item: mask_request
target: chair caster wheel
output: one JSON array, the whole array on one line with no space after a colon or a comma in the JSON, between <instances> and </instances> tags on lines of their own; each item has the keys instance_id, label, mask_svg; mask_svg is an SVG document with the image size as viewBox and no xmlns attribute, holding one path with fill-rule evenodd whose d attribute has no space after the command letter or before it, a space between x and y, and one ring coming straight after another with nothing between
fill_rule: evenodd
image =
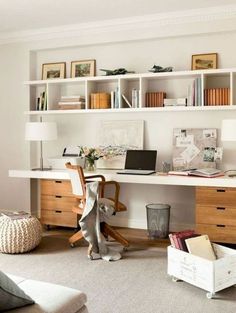
<instances>
[{"instance_id":1,"label":"chair caster wheel","mask_svg":"<svg viewBox=\"0 0 236 313\"><path fill-rule=\"evenodd\" d=\"M181 280L176 277L172 276L172 281L175 282L181 282L183 280Z\"/></svg>"},{"instance_id":2,"label":"chair caster wheel","mask_svg":"<svg viewBox=\"0 0 236 313\"><path fill-rule=\"evenodd\" d=\"M213 299L215 297L215 293L208 292L207 294L206 292L206 297L209 299Z\"/></svg>"},{"instance_id":3,"label":"chair caster wheel","mask_svg":"<svg viewBox=\"0 0 236 313\"><path fill-rule=\"evenodd\" d=\"M72 248L76 247L75 246L75 244L71 243L70 246Z\"/></svg>"}]
</instances>

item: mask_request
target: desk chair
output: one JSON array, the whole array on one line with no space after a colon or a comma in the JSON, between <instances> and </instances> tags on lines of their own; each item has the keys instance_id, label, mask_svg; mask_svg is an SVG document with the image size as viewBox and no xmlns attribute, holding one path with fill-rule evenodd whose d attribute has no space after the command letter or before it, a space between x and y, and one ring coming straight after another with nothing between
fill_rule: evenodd
<instances>
[{"instance_id":1,"label":"desk chair","mask_svg":"<svg viewBox=\"0 0 236 313\"><path fill-rule=\"evenodd\" d=\"M76 166L66 163L66 168L68 169L71 181L72 191L76 199L76 205L72 209L73 212L81 216L85 207L86 203L86 183L90 182L94 180L99 180L99 197L104 199L105 187L108 186L114 186L114 198L106 198L114 202L114 208L115 212L123 211L127 210L126 206L119 201L119 194L120 186L117 182L113 181L105 181L105 177L102 175L98 175L84 176L83 170L81 166ZM102 233L107 240L109 235L110 236L120 243L125 248L129 246L129 242L117 231L105 222L102 222L100 225ZM76 242L83 238L82 230L80 230L68 239L72 248ZM91 247L89 247L88 256L91 257Z\"/></svg>"}]
</instances>

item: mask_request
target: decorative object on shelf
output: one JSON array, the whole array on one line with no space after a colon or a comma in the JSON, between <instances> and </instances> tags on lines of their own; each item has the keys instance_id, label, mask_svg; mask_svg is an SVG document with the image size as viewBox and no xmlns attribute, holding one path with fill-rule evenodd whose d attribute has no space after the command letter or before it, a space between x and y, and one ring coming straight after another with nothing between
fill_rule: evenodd
<instances>
[{"instance_id":1,"label":"decorative object on shelf","mask_svg":"<svg viewBox=\"0 0 236 313\"><path fill-rule=\"evenodd\" d=\"M217 67L217 53L210 53L208 54L200 54L192 55L192 60L191 69L193 70L197 70L204 69L202 70L211 69L216 69Z\"/></svg>"},{"instance_id":2,"label":"decorative object on shelf","mask_svg":"<svg viewBox=\"0 0 236 313\"><path fill-rule=\"evenodd\" d=\"M44 122L40 121L42 122L28 122L26 123L25 132L25 139L29 141L40 141L40 168L32 169L34 170L38 170L42 171L46 170L50 170L52 168L44 168L43 165L43 150L42 141L47 141L56 140L57 138L57 127L56 123L52 122Z\"/></svg>"},{"instance_id":3,"label":"decorative object on shelf","mask_svg":"<svg viewBox=\"0 0 236 313\"><path fill-rule=\"evenodd\" d=\"M96 72L96 61L92 59L92 60L71 61L71 78L80 77L82 77L95 76Z\"/></svg>"},{"instance_id":4,"label":"decorative object on shelf","mask_svg":"<svg viewBox=\"0 0 236 313\"><path fill-rule=\"evenodd\" d=\"M136 73L133 71L129 71L124 68L117 68L119 69L112 70L100 69L100 71L104 71L106 76L113 75L120 75L130 73Z\"/></svg>"},{"instance_id":5,"label":"decorative object on shelf","mask_svg":"<svg viewBox=\"0 0 236 313\"><path fill-rule=\"evenodd\" d=\"M42 65L42 79L44 80L48 79L52 79L65 78L66 76L66 63L64 62L59 62L57 63L46 63Z\"/></svg>"},{"instance_id":6,"label":"decorative object on shelf","mask_svg":"<svg viewBox=\"0 0 236 313\"><path fill-rule=\"evenodd\" d=\"M168 67L164 68L160 66L154 64L153 67L148 71L151 72L155 73L164 72L171 72L173 71L173 67Z\"/></svg>"}]
</instances>

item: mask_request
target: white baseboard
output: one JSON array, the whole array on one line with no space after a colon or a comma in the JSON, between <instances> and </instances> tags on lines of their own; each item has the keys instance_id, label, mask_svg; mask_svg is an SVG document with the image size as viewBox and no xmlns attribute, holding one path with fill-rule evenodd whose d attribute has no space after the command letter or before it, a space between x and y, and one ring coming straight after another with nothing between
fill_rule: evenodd
<instances>
[{"instance_id":1,"label":"white baseboard","mask_svg":"<svg viewBox=\"0 0 236 313\"><path fill-rule=\"evenodd\" d=\"M136 219L131 219L115 217L113 219L112 217L110 224L112 224L114 226L132 228L143 229L147 229L147 222L146 220ZM192 224L181 224L171 223L169 227L170 231L179 231L187 229L194 229L196 225Z\"/></svg>"}]
</instances>

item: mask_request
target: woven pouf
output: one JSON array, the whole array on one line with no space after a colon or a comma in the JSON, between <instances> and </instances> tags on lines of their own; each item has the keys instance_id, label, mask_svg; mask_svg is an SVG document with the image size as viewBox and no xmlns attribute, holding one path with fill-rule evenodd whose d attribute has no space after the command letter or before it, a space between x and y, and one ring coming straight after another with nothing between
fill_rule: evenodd
<instances>
[{"instance_id":1,"label":"woven pouf","mask_svg":"<svg viewBox=\"0 0 236 313\"><path fill-rule=\"evenodd\" d=\"M40 223L37 218L33 217L22 218L20 219L15 219L15 220L5 216L0 216L0 252L13 254L16 253L23 253L31 250L35 248L40 242L42 234L42 228Z\"/></svg>"}]
</instances>

